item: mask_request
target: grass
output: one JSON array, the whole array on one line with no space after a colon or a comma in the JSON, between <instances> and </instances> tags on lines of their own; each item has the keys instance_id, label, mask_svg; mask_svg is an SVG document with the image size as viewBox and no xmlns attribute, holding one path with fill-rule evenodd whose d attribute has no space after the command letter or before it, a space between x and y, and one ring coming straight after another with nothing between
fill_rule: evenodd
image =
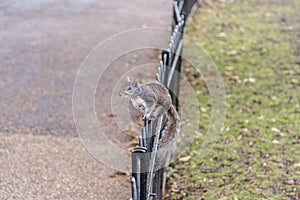
<instances>
[{"instance_id":1,"label":"grass","mask_svg":"<svg viewBox=\"0 0 300 200\"><path fill-rule=\"evenodd\" d=\"M295 30L292 30L288 21L296 17L297 9L293 6L284 6L277 3L259 3L262 5L256 7L254 1L245 1L241 0L230 3L223 3L212 1L206 1L206 5L197 11L192 21L187 28L187 35L191 36L193 40L202 46L217 65L223 79L227 95L225 128L212 151L205 158L200 158L198 153L205 135L197 137L184 156L192 159L184 159L173 164L169 171L168 192L167 199L254 199L300 199L300 76L299 55L295 54L297 46L300 42ZM185 75L197 91L202 113L200 117L200 132L205 133L208 127L211 108L209 95L204 82L187 62L183 67Z\"/></svg>"}]
</instances>

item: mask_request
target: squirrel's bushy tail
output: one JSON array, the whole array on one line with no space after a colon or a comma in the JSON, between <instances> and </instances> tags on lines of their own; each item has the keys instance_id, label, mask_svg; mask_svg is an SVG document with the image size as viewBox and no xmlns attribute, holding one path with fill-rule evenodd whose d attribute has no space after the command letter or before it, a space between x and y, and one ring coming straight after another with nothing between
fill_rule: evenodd
<instances>
[{"instance_id":1,"label":"squirrel's bushy tail","mask_svg":"<svg viewBox=\"0 0 300 200\"><path fill-rule=\"evenodd\" d=\"M167 111L167 115L168 121L163 131L162 132L162 137L160 143L160 147L162 147L166 145L170 142L178 139L180 131L180 119L178 114L174 106L172 104L169 109Z\"/></svg>"},{"instance_id":2,"label":"squirrel's bushy tail","mask_svg":"<svg viewBox=\"0 0 300 200\"><path fill-rule=\"evenodd\" d=\"M166 111L168 120L166 125L163 131L162 132L161 138L159 142L159 147L158 151L157 160L159 164L159 167L165 167L169 165L170 159L170 158L176 147L176 144L179 139L180 127L180 119L178 114L174 106L172 104L169 109Z\"/></svg>"}]
</instances>

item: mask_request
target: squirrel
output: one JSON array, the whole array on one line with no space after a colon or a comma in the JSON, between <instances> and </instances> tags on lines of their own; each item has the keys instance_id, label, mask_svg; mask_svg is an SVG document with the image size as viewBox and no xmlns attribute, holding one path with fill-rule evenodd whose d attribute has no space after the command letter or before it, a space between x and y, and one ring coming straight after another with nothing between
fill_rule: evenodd
<instances>
[{"instance_id":1,"label":"squirrel","mask_svg":"<svg viewBox=\"0 0 300 200\"><path fill-rule=\"evenodd\" d=\"M120 88L119 95L122 97L128 97L132 103L134 107L144 112L143 119L153 120L158 118L165 113L167 114L168 121L162 133L159 143L158 159L164 167L168 165L169 159L164 156L170 155L167 152L174 150L180 131L180 118L175 108L172 104L172 101L169 92L165 86L158 82L139 83L138 79L133 81L127 76L127 82ZM163 158L167 161L162 161Z\"/></svg>"}]
</instances>

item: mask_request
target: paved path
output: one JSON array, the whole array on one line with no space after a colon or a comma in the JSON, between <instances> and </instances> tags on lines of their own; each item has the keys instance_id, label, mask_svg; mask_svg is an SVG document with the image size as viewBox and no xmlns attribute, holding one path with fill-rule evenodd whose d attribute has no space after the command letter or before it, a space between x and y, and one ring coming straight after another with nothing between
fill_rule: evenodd
<instances>
[{"instance_id":1,"label":"paved path","mask_svg":"<svg viewBox=\"0 0 300 200\"><path fill-rule=\"evenodd\" d=\"M77 70L88 52L100 42L114 34L137 27L147 26L168 27L171 20L171 2L166 0L155 1L149 0L142 1L138 0L119 1L115 0L63 0L41 0L37 1L31 0L7 0L0 3L0 111L0 199L126 199L131 195L127 176L115 175L115 171L94 160L83 147L78 137L73 124L71 105L73 84ZM154 53L149 51L148 55L141 55L140 59L156 60Z\"/></svg>"}]
</instances>

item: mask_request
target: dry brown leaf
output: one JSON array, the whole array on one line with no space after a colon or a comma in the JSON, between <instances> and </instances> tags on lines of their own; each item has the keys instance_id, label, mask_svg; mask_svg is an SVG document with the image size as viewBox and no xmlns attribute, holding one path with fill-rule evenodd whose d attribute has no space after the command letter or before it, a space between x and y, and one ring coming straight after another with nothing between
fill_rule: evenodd
<instances>
[{"instance_id":1,"label":"dry brown leaf","mask_svg":"<svg viewBox=\"0 0 300 200\"><path fill-rule=\"evenodd\" d=\"M132 152L135 147L132 146L132 147L127 148L128 153L129 152Z\"/></svg>"},{"instance_id":2,"label":"dry brown leaf","mask_svg":"<svg viewBox=\"0 0 300 200\"><path fill-rule=\"evenodd\" d=\"M239 83L241 83L241 81L238 75L234 75L230 77L229 80Z\"/></svg>"},{"instance_id":3,"label":"dry brown leaf","mask_svg":"<svg viewBox=\"0 0 300 200\"><path fill-rule=\"evenodd\" d=\"M133 139L129 142L133 145L139 145L139 143L138 139L135 138Z\"/></svg>"},{"instance_id":4,"label":"dry brown leaf","mask_svg":"<svg viewBox=\"0 0 300 200\"><path fill-rule=\"evenodd\" d=\"M225 68L227 71L231 71L234 70L234 67L230 66L225 66Z\"/></svg>"},{"instance_id":5,"label":"dry brown leaf","mask_svg":"<svg viewBox=\"0 0 300 200\"><path fill-rule=\"evenodd\" d=\"M187 156L179 158L180 163L181 162L185 162L189 161L192 157L193 156Z\"/></svg>"},{"instance_id":6,"label":"dry brown leaf","mask_svg":"<svg viewBox=\"0 0 300 200\"><path fill-rule=\"evenodd\" d=\"M272 127L271 130L273 132L279 133L280 131L280 130L274 127Z\"/></svg>"}]
</instances>

